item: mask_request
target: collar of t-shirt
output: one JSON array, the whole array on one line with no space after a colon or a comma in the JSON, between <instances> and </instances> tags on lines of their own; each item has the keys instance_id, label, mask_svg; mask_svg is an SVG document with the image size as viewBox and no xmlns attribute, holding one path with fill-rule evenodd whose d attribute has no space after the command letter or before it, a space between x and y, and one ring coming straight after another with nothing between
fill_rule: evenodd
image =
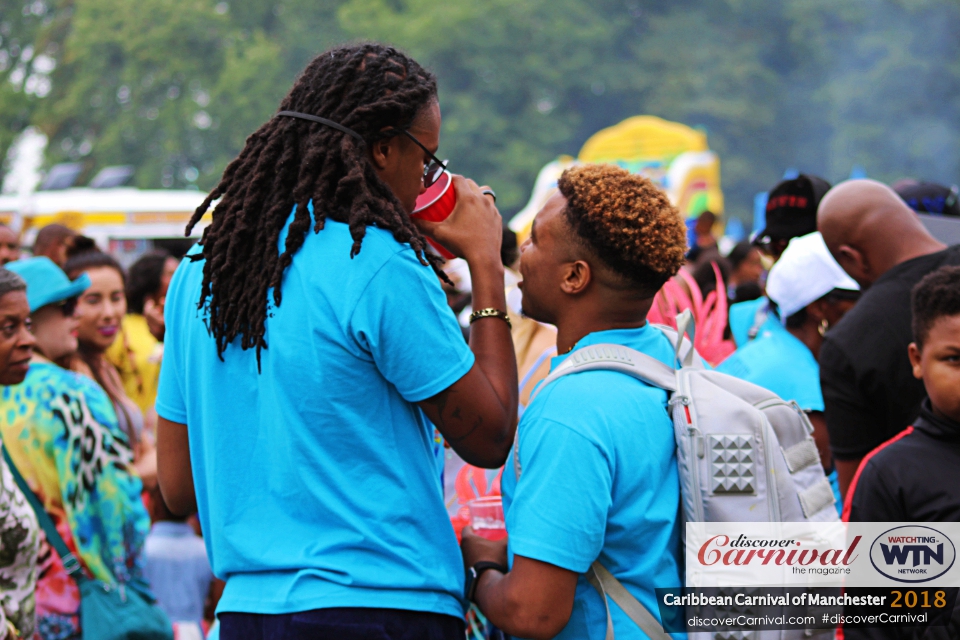
<instances>
[{"instance_id":1,"label":"collar of t-shirt","mask_svg":"<svg viewBox=\"0 0 960 640\"><path fill-rule=\"evenodd\" d=\"M941 417L934 414L929 397L924 399L921 405L921 410L919 418L915 422L914 427L935 438L941 440L956 441L960 440L960 423L945 417Z\"/></svg>"},{"instance_id":2,"label":"collar of t-shirt","mask_svg":"<svg viewBox=\"0 0 960 640\"><path fill-rule=\"evenodd\" d=\"M569 352L555 356L551 360L551 372L571 354L584 347L607 343L627 346L637 349L636 341L648 339L657 335L649 332L661 332L647 323L640 327L620 329L603 330L590 333L580 339Z\"/></svg>"}]
</instances>

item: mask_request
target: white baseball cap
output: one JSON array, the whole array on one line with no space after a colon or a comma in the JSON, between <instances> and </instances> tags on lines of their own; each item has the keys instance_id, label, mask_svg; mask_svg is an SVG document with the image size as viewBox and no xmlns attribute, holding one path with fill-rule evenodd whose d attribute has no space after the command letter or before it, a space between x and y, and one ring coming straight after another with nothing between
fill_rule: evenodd
<instances>
[{"instance_id":1,"label":"white baseball cap","mask_svg":"<svg viewBox=\"0 0 960 640\"><path fill-rule=\"evenodd\" d=\"M781 318L785 319L835 289L859 291L860 287L850 276L846 274L830 253L820 233L816 232L793 238L771 270L767 280L766 289L768 297L777 304L780 311Z\"/></svg>"}]
</instances>

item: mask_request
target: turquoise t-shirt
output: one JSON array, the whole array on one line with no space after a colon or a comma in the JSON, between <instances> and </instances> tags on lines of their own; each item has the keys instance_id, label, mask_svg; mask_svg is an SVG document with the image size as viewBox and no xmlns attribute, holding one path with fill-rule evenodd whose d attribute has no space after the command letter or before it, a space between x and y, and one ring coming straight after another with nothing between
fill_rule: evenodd
<instances>
[{"instance_id":1,"label":"turquoise t-shirt","mask_svg":"<svg viewBox=\"0 0 960 640\"><path fill-rule=\"evenodd\" d=\"M820 386L819 365L812 353L802 342L791 334L774 318L774 322L765 321L757 338L747 343L717 366L717 370L758 385L775 393L785 400L794 400L806 412L824 412L824 403ZM837 512L842 512L843 502L840 495L836 469L827 474L836 499Z\"/></svg>"},{"instance_id":2,"label":"turquoise t-shirt","mask_svg":"<svg viewBox=\"0 0 960 640\"><path fill-rule=\"evenodd\" d=\"M750 341L749 332L759 320L758 335L764 331L782 327L776 314L765 308L769 303L768 297L763 296L757 299L735 304L729 308L728 315L731 333L738 348L746 346Z\"/></svg>"},{"instance_id":3,"label":"turquoise t-shirt","mask_svg":"<svg viewBox=\"0 0 960 640\"><path fill-rule=\"evenodd\" d=\"M820 385L819 366L808 347L790 333L778 321L773 325L765 324L759 335L734 353L717 366L717 371L745 380L769 390L786 400L795 400L802 410L809 412L825 410Z\"/></svg>"},{"instance_id":4,"label":"turquoise t-shirt","mask_svg":"<svg viewBox=\"0 0 960 640\"><path fill-rule=\"evenodd\" d=\"M518 428L519 454L522 472L518 483L512 456L504 468L502 486L511 565L516 554L583 574L597 559L659 619L654 588L675 588L683 585L679 510L680 492L673 425L666 408L667 392L647 385L627 375L610 371L594 371L567 375L546 387L528 406ZM581 574L578 580L572 617L557 639L604 639L607 617L602 599ZM600 331L582 338L577 347L607 342L624 345L671 364L674 358L672 346L660 330L648 325L638 329ZM613 602L611 609L617 640L647 637ZM552 361L553 369L567 356L557 356Z\"/></svg>"},{"instance_id":5,"label":"turquoise t-shirt","mask_svg":"<svg viewBox=\"0 0 960 640\"><path fill-rule=\"evenodd\" d=\"M183 260L172 281L166 300L166 339L157 406L160 417L187 425L200 520L214 573L227 581L218 611L276 614L332 607L371 607L429 611L462 617L463 563L445 507L434 452L434 429L415 403L436 395L466 374L475 362L433 271L419 263L412 249L384 230L368 227L360 253L351 260L352 239L347 225L329 219L320 233L309 232L283 277L281 306L270 308L259 375L255 351L228 345L221 362L198 309L204 261Z\"/></svg>"}]
</instances>

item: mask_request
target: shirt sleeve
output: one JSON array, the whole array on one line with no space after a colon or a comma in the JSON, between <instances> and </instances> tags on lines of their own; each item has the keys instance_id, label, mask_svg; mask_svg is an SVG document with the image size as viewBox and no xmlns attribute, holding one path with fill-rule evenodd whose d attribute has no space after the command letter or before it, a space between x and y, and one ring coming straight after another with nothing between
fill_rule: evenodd
<instances>
[{"instance_id":1,"label":"shirt sleeve","mask_svg":"<svg viewBox=\"0 0 960 640\"><path fill-rule=\"evenodd\" d=\"M163 355L161 362L155 409L159 416L171 421L183 424L187 424L187 414L183 383L183 372L180 360L180 349L183 327L179 320L184 312L181 301L183 297L182 288L183 274L189 260L187 257L180 265L172 278L168 291L164 313L165 328ZM191 305L191 312L196 306Z\"/></svg>"},{"instance_id":2,"label":"shirt sleeve","mask_svg":"<svg viewBox=\"0 0 960 640\"><path fill-rule=\"evenodd\" d=\"M520 439L521 472L509 510L505 515L511 553L580 573L585 572L600 554L604 540L608 513L611 507L613 475L609 459L597 444L564 424L548 419L541 419L524 425Z\"/></svg>"},{"instance_id":3,"label":"shirt sleeve","mask_svg":"<svg viewBox=\"0 0 960 640\"><path fill-rule=\"evenodd\" d=\"M395 386L403 398L414 403L427 399L446 389L466 374L473 365L475 358L464 339L456 319L446 300L438 279L431 269L420 264L412 251L406 249L395 254L377 272L361 295L349 321L349 332L362 349L370 354L382 375Z\"/></svg>"},{"instance_id":4,"label":"shirt sleeve","mask_svg":"<svg viewBox=\"0 0 960 640\"><path fill-rule=\"evenodd\" d=\"M869 406L865 406L865 399L858 388L858 375L847 356L829 339L823 343L820 353L820 380L823 397L824 410L832 453L838 460L855 460L863 457L876 446L876 432L880 426L873 418L873 411Z\"/></svg>"}]
</instances>

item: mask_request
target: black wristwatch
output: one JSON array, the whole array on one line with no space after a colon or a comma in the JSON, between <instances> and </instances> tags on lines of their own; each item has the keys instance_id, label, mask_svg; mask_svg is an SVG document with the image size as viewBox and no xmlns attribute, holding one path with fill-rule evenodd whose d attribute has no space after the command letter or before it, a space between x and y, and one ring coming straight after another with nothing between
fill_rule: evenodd
<instances>
[{"instance_id":1,"label":"black wristwatch","mask_svg":"<svg viewBox=\"0 0 960 640\"><path fill-rule=\"evenodd\" d=\"M468 601L475 602L474 598L477 586L481 575L486 571L491 569L496 570L504 574L508 573L508 568L495 562L481 561L466 569L465 586L465 597Z\"/></svg>"}]
</instances>

